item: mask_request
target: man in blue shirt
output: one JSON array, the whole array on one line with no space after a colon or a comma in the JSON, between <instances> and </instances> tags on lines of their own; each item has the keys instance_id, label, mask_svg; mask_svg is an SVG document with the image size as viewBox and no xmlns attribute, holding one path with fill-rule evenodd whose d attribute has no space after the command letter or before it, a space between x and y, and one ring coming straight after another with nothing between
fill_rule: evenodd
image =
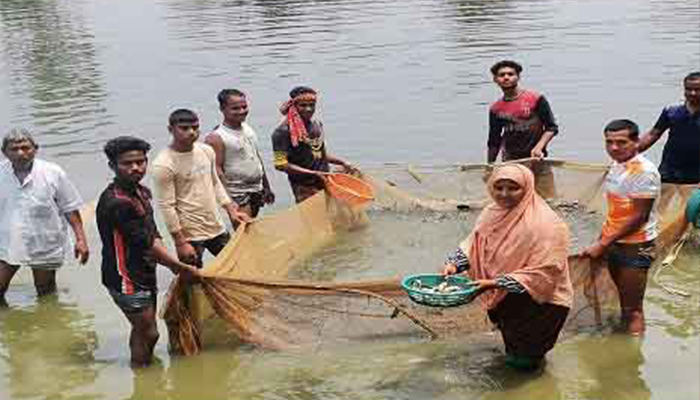
<instances>
[{"instance_id":1,"label":"man in blue shirt","mask_svg":"<svg viewBox=\"0 0 700 400\"><path fill-rule=\"evenodd\" d=\"M671 105L664 108L653 128L642 137L637 145L639 152L643 152L659 140L663 133L669 130L668 138L663 150L662 160L658 169L660 174L662 183L661 194L657 207L659 215L663 216L674 198L678 196L683 201L687 199L700 182L700 70L689 74L683 79L685 102L681 104Z\"/></svg>"},{"instance_id":2,"label":"man in blue shirt","mask_svg":"<svg viewBox=\"0 0 700 400\"><path fill-rule=\"evenodd\" d=\"M684 104L672 105L664 108L653 128L641 138L638 144L638 151L643 152L659 140L665 131L669 130L669 136L664 148L661 163L659 169L662 183L673 184L700 184L700 71L691 73L684 78L684 92L686 100Z\"/></svg>"}]
</instances>

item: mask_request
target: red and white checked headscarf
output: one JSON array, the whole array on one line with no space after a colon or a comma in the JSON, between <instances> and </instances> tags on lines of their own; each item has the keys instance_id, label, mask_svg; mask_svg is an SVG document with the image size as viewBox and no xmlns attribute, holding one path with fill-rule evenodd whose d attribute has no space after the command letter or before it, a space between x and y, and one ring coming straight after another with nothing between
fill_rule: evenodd
<instances>
[{"instance_id":1,"label":"red and white checked headscarf","mask_svg":"<svg viewBox=\"0 0 700 400\"><path fill-rule=\"evenodd\" d=\"M308 133L305 124L298 111L296 105L298 102L305 101L316 101L317 97L317 93L305 92L294 97L287 101L280 107L280 112L287 117L286 118L289 127L291 143L293 147L297 147L299 143L307 139Z\"/></svg>"}]
</instances>

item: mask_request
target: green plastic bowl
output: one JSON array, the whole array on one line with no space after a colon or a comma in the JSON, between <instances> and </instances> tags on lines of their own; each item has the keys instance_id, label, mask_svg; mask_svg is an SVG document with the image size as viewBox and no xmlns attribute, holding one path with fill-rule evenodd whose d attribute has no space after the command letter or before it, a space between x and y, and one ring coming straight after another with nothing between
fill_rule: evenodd
<instances>
[{"instance_id":1,"label":"green plastic bowl","mask_svg":"<svg viewBox=\"0 0 700 400\"><path fill-rule=\"evenodd\" d=\"M700 189L695 190L688 200L686 207L686 219L688 222L693 224L696 228L700 228Z\"/></svg>"},{"instance_id":2,"label":"green plastic bowl","mask_svg":"<svg viewBox=\"0 0 700 400\"><path fill-rule=\"evenodd\" d=\"M402 286L412 301L423 305L435 307L452 307L466 304L472 301L475 297L477 289L472 280L464 276L445 276L438 274L418 274L405 277L402 281ZM449 293L429 293L419 290L413 285L419 280L422 286L435 287L445 281L446 279L449 285L454 285L462 287L462 290Z\"/></svg>"}]
</instances>

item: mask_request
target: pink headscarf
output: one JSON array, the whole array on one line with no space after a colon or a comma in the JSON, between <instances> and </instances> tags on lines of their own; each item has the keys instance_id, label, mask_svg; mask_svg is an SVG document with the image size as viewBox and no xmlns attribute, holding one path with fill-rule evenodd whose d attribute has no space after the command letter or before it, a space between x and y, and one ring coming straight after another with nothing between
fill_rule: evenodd
<instances>
[{"instance_id":1,"label":"pink headscarf","mask_svg":"<svg viewBox=\"0 0 700 400\"><path fill-rule=\"evenodd\" d=\"M522 165L514 164L498 168L492 174L488 182L489 193L493 196L495 182L505 179L515 182L523 188L525 192L521 201L513 208L509 209L493 204L484 209L478 219L472 232L460 246L469 259L470 263L469 275L474 279L494 279L503 275L508 275L524 286L535 301L539 303L548 303L571 307L573 291L569 275L568 264L569 231L566 225L559 217L535 191L533 173ZM507 293L504 289L497 289L483 293L480 297L486 309L494 309Z\"/></svg>"}]
</instances>

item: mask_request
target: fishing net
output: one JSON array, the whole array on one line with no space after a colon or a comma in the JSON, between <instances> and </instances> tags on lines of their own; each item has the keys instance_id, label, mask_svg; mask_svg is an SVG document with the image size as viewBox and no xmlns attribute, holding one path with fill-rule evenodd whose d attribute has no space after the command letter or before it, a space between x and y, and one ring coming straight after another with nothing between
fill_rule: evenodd
<instances>
[{"instance_id":1,"label":"fishing net","mask_svg":"<svg viewBox=\"0 0 700 400\"><path fill-rule=\"evenodd\" d=\"M479 301L453 308L431 308L412 303L400 286L400 277L408 274L437 271L446 255L467 235L488 199L485 180L491 169L486 165L454 165L410 166L394 164L367 169L361 177L375 189L375 201L368 207L350 207L322 192L291 208L262 218L238 231L220 255L204 267L201 281L193 284L177 279L171 285L162 314L167 323L172 351L193 355L222 335L237 343L247 343L274 349L321 345L327 342L460 336L492 330ZM537 189L569 224L572 235L570 269L575 291L574 303L567 322L567 331L576 331L601 325L618 311L618 296L603 260L593 262L575 255L597 238L603 219L602 185L607 166L549 160L533 166L538 175ZM665 186L659 210L662 228L658 249L660 261L676 252L687 226L683 217L684 196L690 194L690 187Z\"/></svg>"}]
</instances>

